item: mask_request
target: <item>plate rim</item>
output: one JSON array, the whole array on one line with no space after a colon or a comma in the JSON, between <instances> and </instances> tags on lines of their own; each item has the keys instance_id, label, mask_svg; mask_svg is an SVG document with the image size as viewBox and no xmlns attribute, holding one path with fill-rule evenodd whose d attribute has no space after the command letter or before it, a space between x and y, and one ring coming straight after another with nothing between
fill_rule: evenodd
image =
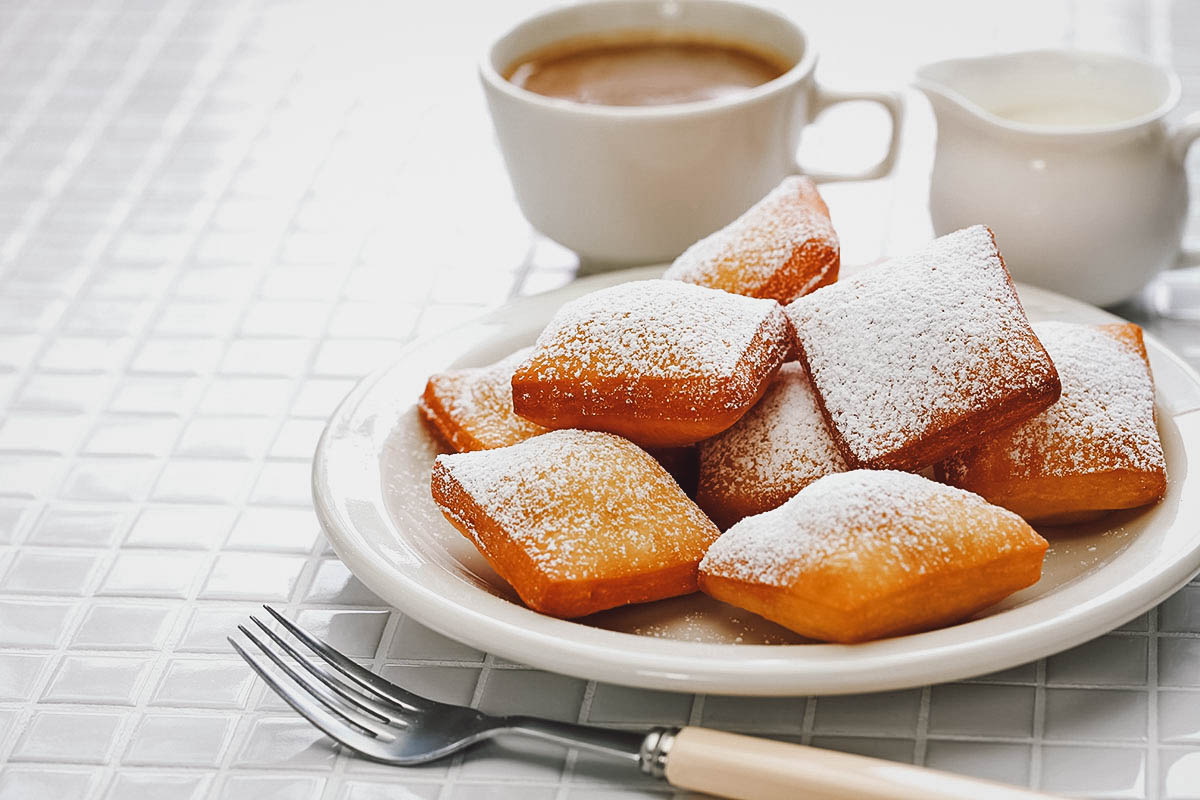
<instances>
[{"instance_id":1,"label":"plate rim","mask_svg":"<svg viewBox=\"0 0 1200 800\"><path fill-rule=\"evenodd\" d=\"M998 615L924 633L863 644L740 645L679 641L606 630L545 616L479 589L479 607L467 607L434 591L436 571L419 580L371 556L357 540L365 538L357 526L367 521L397 528L384 503L378 449L364 448L352 422L365 397L408 358L448 336L499 323L522 308L625 281L659 276L663 264L584 277L549 292L517 298L437 336L421 337L403 346L390 361L361 379L332 413L320 437L312 465L312 490L317 516L335 553L370 590L418 622L446 636L505 659L577 677L651 689L764 696L831 694L892 690L964 678L1014 666L1059 652L1094 638L1142 614L1188 583L1200 566L1200 528L1187 549L1158 574L1106 599L1105 594L1070 609L1067 615L964 640L961 634L974 626L982 633ZM373 493L368 468L359 498L340 497L343 477L334 474L339 467L350 467L366 451L375 465ZM1109 312L1048 290L1018 283L1018 293L1120 319ZM1146 334L1147 343L1159 358L1167 358L1199 388L1200 375L1154 336ZM375 519L353 519L340 502L350 499L363 514L370 507ZM820 654L821 659L798 658L794 648ZM1200 412L1198 407L1171 414L1175 420ZM995 657L1007 649L1020 656ZM1200 442L1195 442L1195 454L1200 461Z\"/></svg>"}]
</instances>

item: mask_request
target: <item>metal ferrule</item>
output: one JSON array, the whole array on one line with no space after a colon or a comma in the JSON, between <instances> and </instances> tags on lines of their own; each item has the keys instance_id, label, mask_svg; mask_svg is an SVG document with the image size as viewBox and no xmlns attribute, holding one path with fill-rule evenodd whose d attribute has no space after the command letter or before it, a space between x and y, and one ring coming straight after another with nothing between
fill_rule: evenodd
<instances>
[{"instance_id":1,"label":"metal ferrule","mask_svg":"<svg viewBox=\"0 0 1200 800\"><path fill-rule=\"evenodd\" d=\"M667 760L676 736L681 729L677 727L664 727L654 729L646 735L639 752L639 766L642 772L660 779L665 777Z\"/></svg>"}]
</instances>

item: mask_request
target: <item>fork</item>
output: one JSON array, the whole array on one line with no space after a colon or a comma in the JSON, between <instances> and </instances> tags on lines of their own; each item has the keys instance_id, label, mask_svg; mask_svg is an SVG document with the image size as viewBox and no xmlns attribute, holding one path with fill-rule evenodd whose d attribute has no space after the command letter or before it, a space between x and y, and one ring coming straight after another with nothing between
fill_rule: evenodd
<instances>
[{"instance_id":1,"label":"fork","mask_svg":"<svg viewBox=\"0 0 1200 800\"><path fill-rule=\"evenodd\" d=\"M543 740L611 757L680 788L747 800L790 800L802 792L809 798L880 800L1046 800L1049 795L906 764L696 727L656 727L644 732L603 728L519 715L498 716L425 698L374 674L266 605L264 609L312 655L307 655L253 614L249 617L257 631L240 624L237 629L254 647L253 652L232 636L228 639L236 651L284 701L333 740L364 757L389 764L408 766L437 760L499 735L514 735Z\"/></svg>"}]
</instances>

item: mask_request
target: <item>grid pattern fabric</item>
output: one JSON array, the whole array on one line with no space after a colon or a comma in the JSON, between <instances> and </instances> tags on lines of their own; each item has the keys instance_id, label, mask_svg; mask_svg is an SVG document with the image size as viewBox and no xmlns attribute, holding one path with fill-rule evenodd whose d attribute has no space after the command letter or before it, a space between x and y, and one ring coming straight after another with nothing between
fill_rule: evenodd
<instances>
[{"instance_id":1,"label":"grid pattern fabric","mask_svg":"<svg viewBox=\"0 0 1200 800\"><path fill-rule=\"evenodd\" d=\"M389 609L353 578L327 547L312 513L308 485L311 452L327 415L357 379L414 337L436 333L518 295L561 286L577 272L575 256L532 233L515 207L472 71L488 35L539 5L219 0L6 0L0 3L0 800L261 798L499 798L591 800L671 796L670 788L590 756L547 745L505 741L420 769L387 768L350 757L281 705L233 654L224 639L260 602L272 604L374 669L432 697L484 708L610 725L697 724L774 736L1085 796L1200 799L1200 582L1117 631L1061 655L975 680L877 695L822 698L746 699L643 691L542 673L457 644ZM1069 45L1136 53L1176 66L1185 80L1184 110L1200 108L1200 5L1183 1L1017 2L985 7L939 0L892 4L781 2L819 42L828 81L886 83L928 59L991 49ZM924 200L935 132L928 108L913 94L900 167L889 180L827 188L848 264L907 248L931 236ZM875 112L850 108L813 125L803 145L814 162L853 165L883 142ZM1127 310L1196 365L1200 363L1198 324L1154 319L1132 305Z\"/></svg>"}]
</instances>

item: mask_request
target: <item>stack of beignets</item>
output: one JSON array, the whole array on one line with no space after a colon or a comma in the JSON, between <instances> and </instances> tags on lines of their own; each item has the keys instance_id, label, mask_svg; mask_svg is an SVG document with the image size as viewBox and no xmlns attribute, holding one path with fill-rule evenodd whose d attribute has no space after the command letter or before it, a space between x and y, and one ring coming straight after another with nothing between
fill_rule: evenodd
<instances>
[{"instance_id":1,"label":"stack of beignets","mask_svg":"<svg viewBox=\"0 0 1200 800\"><path fill-rule=\"evenodd\" d=\"M1045 409L1059 397L1060 383L1055 368L1029 324L989 228L976 226L941 237L912 255L890 259L800 299L786 307L796 331L800 360L806 365L838 448L851 467L919 470Z\"/></svg>"},{"instance_id":2,"label":"stack of beignets","mask_svg":"<svg viewBox=\"0 0 1200 800\"><path fill-rule=\"evenodd\" d=\"M1093 518L1109 510L1135 507L1161 499L1166 487L1164 454L1155 421L1153 382L1140 327L1133 324L1086 325L1046 321L1034 327L1056 365L1063 385L1060 401L1028 421L938 465L936 472L939 480L972 491L1032 521L1058 525Z\"/></svg>"},{"instance_id":3,"label":"stack of beignets","mask_svg":"<svg viewBox=\"0 0 1200 800\"><path fill-rule=\"evenodd\" d=\"M517 414L550 428L580 428L614 432L647 447L670 447L691 444L727 429L756 402L794 344L791 329L781 306L773 300L756 299L675 281L651 280L623 284L585 295L564 305L539 336L528 358L516 370L512 378L513 402Z\"/></svg>"},{"instance_id":4,"label":"stack of beignets","mask_svg":"<svg viewBox=\"0 0 1200 800\"><path fill-rule=\"evenodd\" d=\"M755 297L774 299L785 304L837 280L840 261L839 243L826 206L812 181L804 176L790 176L734 222L694 244L677 258L664 277Z\"/></svg>"},{"instance_id":5,"label":"stack of beignets","mask_svg":"<svg viewBox=\"0 0 1200 800\"><path fill-rule=\"evenodd\" d=\"M432 473L432 494L448 519L475 544L485 558L531 608L557 617L577 617L616 606L690 593L697 589L697 563L720 532L654 459L626 439L602 432L562 430L547 433L506 448L437 456Z\"/></svg>"},{"instance_id":6,"label":"stack of beignets","mask_svg":"<svg viewBox=\"0 0 1200 800\"><path fill-rule=\"evenodd\" d=\"M431 376L417 406L423 420L436 437L458 453L505 447L544 433L550 430L516 414L512 402L512 378L515 368L526 360L532 348L526 347L489 366L453 370ZM698 467L695 447L655 448L650 453L688 493L695 491Z\"/></svg>"},{"instance_id":7,"label":"stack of beignets","mask_svg":"<svg viewBox=\"0 0 1200 800\"><path fill-rule=\"evenodd\" d=\"M1030 326L990 230L978 225L941 237L913 254L878 263L837 284L838 244L824 204L807 179L789 178L734 223L684 252L663 279L620 284L564 304L531 347L490 367L433 376L419 405L424 418L462 454L437 457L431 492L444 513L532 609L564 618L700 590L816 639L854 643L958 622L1039 579L1047 543L1022 519L1063 523L1105 510L1154 502L1165 490L1165 463L1155 423L1153 384L1139 327L1132 325L1085 326L1054 323ZM685 482L698 451L696 503L654 459L660 458ZM931 467L942 484L912 473Z\"/></svg>"}]
</instances>

